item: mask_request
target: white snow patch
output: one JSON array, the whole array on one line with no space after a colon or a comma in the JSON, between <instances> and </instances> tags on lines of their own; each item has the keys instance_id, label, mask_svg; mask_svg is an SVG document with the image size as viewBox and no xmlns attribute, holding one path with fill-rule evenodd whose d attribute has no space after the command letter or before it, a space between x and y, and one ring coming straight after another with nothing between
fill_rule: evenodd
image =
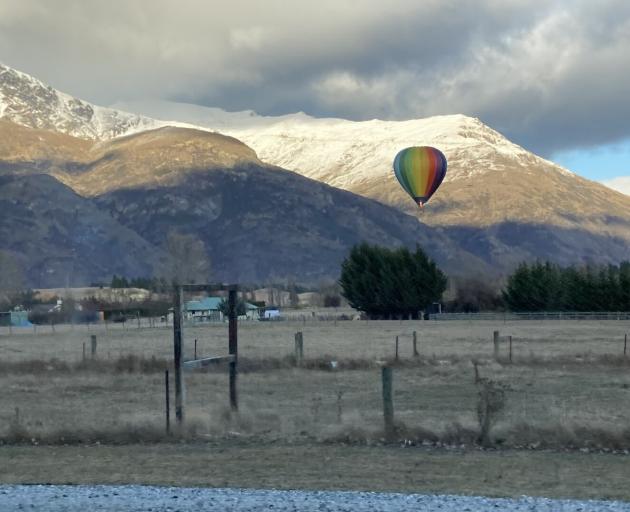
<instances>
[{"instance_id":1,"label":"white snow patch","mask_svg":"<svg viewBox=\"0 0 630 512\"><path fill-rule=\"evenodd\" d=\"M630 176L623 176L621 177L617 177L610 180L603 181L602 184L612 189L627 195L630 195Z\"/></svg>"}]
</instances>

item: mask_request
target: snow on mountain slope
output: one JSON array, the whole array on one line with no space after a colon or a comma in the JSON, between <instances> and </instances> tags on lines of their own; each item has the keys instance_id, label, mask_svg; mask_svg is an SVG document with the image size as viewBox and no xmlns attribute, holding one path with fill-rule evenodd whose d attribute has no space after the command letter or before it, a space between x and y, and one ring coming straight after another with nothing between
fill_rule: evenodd
<instances>
[{"instance_id":1,"label":"snow on mountain slope","mask_svg":"<svg viewBox=\"0 0 630 512\"><path fill-rule=\"evenodd\" d=\"M55 131L86 139L109 139L117 136L159 127L164 124L142 116L93 105L56 90L33 77L4 65L0 63L0 117L24 126Z\"/></svg>"},{"instance_id":2,"label":"snow on mountain slope","mask_svg":"<svg viewBox=\"0 0 630 512\"><path fill-rule=\"evenodd\" d=\"M570 175L566 170L532 154L508 140L476 119L460 115L441 116L407 121L373 121L356 122L340 119L317 119L301 113L275 117L260 116L252 111L232 112L193 105L160 101L150 101L121 104L108 108L93 105L56 90L31 76L0 64L0 117L28 127L51 130L86 139L108 139L167 125L200 128L234 136L252 147L263 161L286 168L337 187L362 193L377 181L386 180L393 192L394 183L391 168L393 156L402 148L413 145L434 145L444 152L450 164L445 182L466 178L490 171L504 171L507 162L523 167L538 166Z\"/></svg>"},{"instance_id":3,"label":"snow on mountain slope","mask_svg":"<svg viewBox=\"0 0 630 512\"><path fill-rule=\"evenodd\" d=\"M618 191L626 195L630 195L630 176L621 176L602 182L605 185L610 188Z\"/></svg>"},{"instance_id":4,"label":"snow on mountain slope","mask_svg":"<svg viewBox=\"0 0 630 512\"><path fill-rule=\"evenodd\" d=\"M346 188L390 173L394 156L400 150L411 145L433 145L444 151L449 163L446 182L493 170L503 170L504 166L497 161L497 156L529 166L533 164L545 165L567 175L573 175L569 171L537 156L510 141L477 119L461 115L451 115L404 121L389 121L375 120L358 122L332 118L315 118L302 113L273 117L259 116L251 111L231 112L194 105L161 101L118 103L114 107L143 113L157 119L183 122L233 135L252 147L263 161L288 168L338 187Z\"/></svg>"},{"instance_id":5,"label":"snow on mountain slope","mask_svg":"<svg viewBox=\"0 0 630 512\"><path fill-rule=\"evenodd\" d=\"M317 119L302 113L278 117L260 117L250 111L230 113L221 110L191 105L153 101L116 105L162 119L176 119L234 136L254 149L262 161L289 169L331 185L393 205L410 214L421 216L423 222L435 225L461 225L486 226L506 221L548 223L569 228L580 227L584 220L620 214L630 222L630 202L619 194L575 175L569 171L518 146L477 119L461 115L452 115L405 121L386 121L376 120L356 122L339 119ZM444 183L422 213L402 191L392 172L392 161L398 150L411 145L432 145L443 151L448 159L448 170ZM602 221L588 224L592 230L600 230Z\"/></svg>"},{"instance_id":6,"label":"snow on mountain slope","mask_svg":"<svg viewBox=\"0 0 630 512\"><path fill-rule=\"evenodd\" d=\"M254 149L262 161L285 168L336 187L375 199L422 218L423 222L435 225L460 225L487 226L507 221L548 224L571 228L605 231L614 236L630 237L626 232L630 223L630 199L602 185L581 178L553 163L526 151L477 119L461 115L452 115L405 121L386 121L376 120L357 122L340 119L317 119L301 113L275 117L260 116L251 111L227 112L220 109L161 101L147 101L117 105L113 108L97 107L57 91L28 75L0 65L0 116L19 124L52 130L88 139L108 139L166 125L199 128L234 136ZM400 188L391 170L393 157L400 149L413 145L431 145L443 150L448 160L446 180L422 213Z\"/></svg>"},{"instance_id":7,"label":"snow on mountain slope","mask_svg":"<svg viewBox=\"0 0 630 512\"><path fill-rule=\"evenodd\" d=\"M0 118L30 127L37 127L90 139L104 140L168 125L194 127L234 136L255 150L261 160L396 207L405 212L420 217L424 224L435 226L434 232L498 270L508 270L523 260L548 259L563 264L588 261L617 262L627 258L630 245L630 198L600 184L582 178L514 144L476 119L460 115L443 116L407 121L373 121L355 122L338 119L316 119L302 113L276 117L264 117L249 111L231 113L223 110L163 102L147 102L119 105L114 109L103 109L61 93L25 74L1 66L0 76ZM425 209L420 212L394 179L391 162L399 150L410 145L434 145L445 153L449 163L447 178ZM188 140L185 136L162 161L169 177L187 169L186 158L197 158L187 145ZM140 177L138 164L114 170L118 181L105 180L101 186L128 184L132 177L146 183L156 169L151 162ZM25 138L13 141L6 153L37 156L47 148L43 142L30 149ZM80 143L67 143L59 153L59 159L67 152L78 163L85 161ZM143 147L131 153L144 161L159 155L163 145ZM277 197L295 201L296 189L288 187ZM98 188L96 182L85 183L83 192L88 195ZM42 153L38 168L51 166ZM139 114L123 113L119 108ZM312 192L317 188L309 181Z\"/></svg>"}]
</instances>

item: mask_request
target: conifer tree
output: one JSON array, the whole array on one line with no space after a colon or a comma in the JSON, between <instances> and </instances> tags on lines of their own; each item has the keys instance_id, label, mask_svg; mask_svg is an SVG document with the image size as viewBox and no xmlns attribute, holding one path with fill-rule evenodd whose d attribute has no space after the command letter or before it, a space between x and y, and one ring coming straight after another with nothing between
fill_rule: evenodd
<instances>
[{"instance_id":1,"label":"conifer tree","mask_svg":"<svg viewBox=\"0 0 630 512\"><path fill-rule=\"evenodd\" d=\"M363 243L352 248L350 255L343 261L340 282L344 296L352 307L364 312L373 318L417 317L418 313L433 302L438 301L446 288L447 278L433 261L418 246L413 253L404 247L392 250Z\"/></svg>"}]
</instances>

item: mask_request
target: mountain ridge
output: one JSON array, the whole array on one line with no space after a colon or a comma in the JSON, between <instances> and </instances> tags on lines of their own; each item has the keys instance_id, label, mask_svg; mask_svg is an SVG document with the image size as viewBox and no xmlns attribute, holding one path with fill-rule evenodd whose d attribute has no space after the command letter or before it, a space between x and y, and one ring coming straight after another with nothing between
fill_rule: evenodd
<instances>
[{"instance_id":1,"label":"mountain ridge","mask_svg":"<svg viewBox=\"0 0 630 512\"><path fill-rule=\"evenodd\" d=\"M58 148L51 158L46 158L46 144L28 144L22 150L34 160L25 167L47 170L85 196L100 197L126 190L152 190L166 185L176 188L187 180L200 179L212 169L219 171L249 166L265 170L284 168L303 176L394 207L420 220L423 226L453 251L468 258L494 275L507 272L522 260L547 259L563 264L597 261L616 263L630 250L630 198L578 176L518 146L477 119L461 115L439 116L422 120L356 122L338 119L316 119L302 113L276 117L259 116L251 111L232 113L210 108L161 102L145 102L142 108L162 109L179 118L171 122L127 113L107 114L108 130L97 131L98 109L78 100L73 101L25 74L0 75L3 109L20 122L63 132L78 132L83 138L96 141L86 150L80 142L62 142L40 134ZM402 191L391 172L392 155L406 145L434 145L444 151L450 164L444 183L422 212ZM222 161L220 154L212 154L212 137L241 150L239 158ZM26 80L14 106L7 110L7 91L18 86L20 76ZM155 147L146 142L158 133L169 134ZM119 160L114 148L126 148L125 159ZM135 140L143 140L143 149L130 150ZM297 182L293 182L284 193L296 194ZM2 76L11 76L9 90L2 80ZM217 131L234 138L221 139ZM82 107L67 111L68 104ZM16 167L8 159L2 165ZM72 122L66 122L66 114L71 115ZM177 196L185 204L187 197ZM204 125L199 132L195 125Z\"/></svg>"},{"instance_id":2,"label":"mountain ridge","mask_svg":"<svg viewBox=\"0 0 630 512\"><path fill-rule=\"evenodd\" d=\"M16 154L4 168L0 164L0 178L7 180L34 180L25 185L32 193L16 199L22 204L11 218L11 226L31 225L32 209L46 213L37 216L38 235L13 234L7 225L0 249L19 254L27 239L33 248L38 239L46 240L44 233L74 233L67 210L74 207L79 216L89 206L94 229L101 229L104 239L117 239L119 231L134 237L126 246L116 245L128 257L138 256L138 266L129 262L127 275L136 275L143 260L165 259L168 232L193 235L205 244L217 280L255 282L291 277L298 282L313 283L319 280L336 278L342 261L352 245L363 241L411 247L418 243L447 270L455 274L463 268L489 273L491 269L478 258L463 251L446 236L393 208L259 161L252 150L236 139L218 134L181 128L161 128L103 142L93 141L88 149L68 135L60 136L40 130L31 138L47 137L48 141L63 140L64 147L80 147L80 156L89 155L77 166L75 157L67 171L59 160L47 177L47 187L42 186L41 162L29 160L21 162ZM46 246L45 251L59 260L85 263L88 248L78 243L84 239L80 235L60 237L64 244ZM39 252L32 249L20 256L29 277L42 274ZM81 271L87 283L107 278L106 266L99 264L93 274ZM145 256L145 248L154 248L155 258ZM111 265L109 273L125 274L119 268ZM0 183L6 195L15 190ZM60 214L64 220L62 230L57 229ZM147 273L159 265L146 265ZM65 203L61 210L57 204L60 200ZM132 242L142 246L135 250Z\"/></svg>"},{"instance_id":3,"label":"mountain ridge","mask_svg":"<svg viewBox=\"0 0 630 512\"><path fill-rule=\"evenodd\" d=\"M26 127L51 130L86 139L104 139L156 127L161 124L146 117L94 105L59 91L32 76L0 63L0 117Z\"/></svg>"},{"instance_id":4,"label":"mountain ridge","mask_svg":"<svg viewBox=\"0 0 630 512\"><path fill-rule=\"evenodd\" d=\"M504 222L520 222L535 225L548 223L566 229L582 228L594 233L607 232L630 239L630 198L599 183L587 180L513 143L477 119L462 115L436 116L425 119L405 121L384 121L376 120L356 122L338 119L318 119L302 114L274 118L253 116L249 113L226 113L212 109L159 102L142 102L137 107L158 116L161 111L170 115L181 115L178 120L205 124L207 128L215 127L242 140L254 149L261 160L297 171L304 175L396 207L432 226L456 226L489 227ZM448 162L448 170L443 184L425 208L421 212L401 189L391 170L391 161L398 150L410 145L432 145L445 152ZM623 220L624 228L620 231L618 222L608 223L607 217Z\"/></svg>"}]
</instances>

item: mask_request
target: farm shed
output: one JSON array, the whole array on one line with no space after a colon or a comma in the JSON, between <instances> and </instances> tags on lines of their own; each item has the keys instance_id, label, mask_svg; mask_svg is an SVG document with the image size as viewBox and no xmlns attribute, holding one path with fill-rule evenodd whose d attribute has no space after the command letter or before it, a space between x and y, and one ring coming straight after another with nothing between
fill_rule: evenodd
<instances>
[{"instance_id":1,"label":"farm shed","mask_svg":"<svg viewBox=\"0 0 630 512\"><path fill-rule=\"evenodd\" d=\"M28 319L28 312L23 310L16 311L0 312L0 326L27 327L32 325Z\"/></svg>"}]
</instances>

